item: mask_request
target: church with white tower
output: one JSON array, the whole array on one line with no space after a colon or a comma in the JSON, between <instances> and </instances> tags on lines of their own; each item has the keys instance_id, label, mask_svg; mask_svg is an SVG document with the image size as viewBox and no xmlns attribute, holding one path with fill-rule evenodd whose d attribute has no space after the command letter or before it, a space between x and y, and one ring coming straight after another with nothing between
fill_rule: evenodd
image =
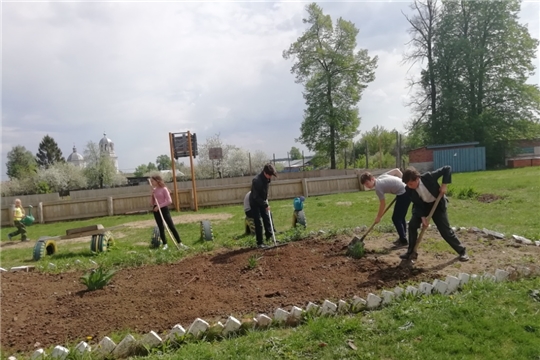
<instances>
[{"instance_id":1,"label":"church with white tower","mask_svg":"<svg viewBox=\"0 0 540 360\"><path fill-rule=\"evenodd\" d=\"M110 140L112 139L107 138L106 133L103 133L104 137L100 140L99 145L100 155L105 156L106 156L112 159L116 170L117 173L118 171L118 159L116 153L115 155L114 147L114 143Z\"/></svg>"},{"instance_id":2,"label":"church with white tower","mask_svg":"<svg viewBox=\"0 0 540 360\"><path fill-rule=\"evenodd\" d=\"M103 138L99 142L99 151L101 156L106 156L112 159L117 173L119 171L118 164L118 159L116 154L114 150L114 144L111 139L107 138L107 137L105 132ZM67 162L75 166L83 168L86 166L86 162L83 156L77 152L75 145L74 144L73 151L67 158Z\"/></svg>"},{"instance_id":3,"label":"church with white tower","mask_svg":"<svg viewBox=\"0 0 540 360\"><path fill-rule=\"evenodd\" d=\"M66 161L74 166L84 168L86 165L83 155L79 154L74 144L73 151L67 158Z\"/></svg>"}]
</instances>

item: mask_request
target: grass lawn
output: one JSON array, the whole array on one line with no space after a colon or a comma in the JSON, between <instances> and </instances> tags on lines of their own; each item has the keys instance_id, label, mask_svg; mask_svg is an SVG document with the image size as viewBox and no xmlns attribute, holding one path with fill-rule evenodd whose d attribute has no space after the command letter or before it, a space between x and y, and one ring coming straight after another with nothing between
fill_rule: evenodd
<instances>
[{"instance_id":1,"label":"grass lawn","mask_svg":"<svg viewBox=\"0 0 540 360\"><path fill-rule=\"evenodd\" d=\"M531 290L540 288L540 278L503 283L479 282L469 284L460 292L451 296L435 295L419 297L410 296L378 311L366 312L352 316L306 318L303 324L295 328L274 328L268 331L250 331L245 335L217 341L187 343L176 349L171 346L154 351L146 359L332 359L478 359L540 359L540 298L531 297Z\"/></svg>"},{"instance_id":2,"label":"grass lawn","mask_svg":"<svg viewBox=\"0 0 540 360\"><path fill-rule=\"evenodd\" d=\"M529 294L531 290L540 289L540 278L534 278L515 282L497 283L478 282L467 285L462 292L449 296L409 297L381 310L350 316L309 319L296 328L274 328L268 331L250 331L245 335L217 341L191 342L175 349L165 347L161 350L153 350L148 358L156 359L403 359L540 359L540 302ZM184 256L221 247L233 248L254 245L254 237L244 237L244 216L242 205L201 209L197 214L230 214L229 219L212 221L215 240L210 242L200 240L200 223L176 224L184 243L193 248L188 252L150 250L149 246L153 225L143 228L127 227L112 231L125 235L116 239L116 245L109 253L91 254L89 243L65 243L58 241L58 253L36 262L32 261L32 248L3 246L0 255L0 265L5 268L25 264L35 264L43 271L62 272L93 267L89 260L95 260L107 267L139 266L144 264L173 262ZM533 240L540 240L540 167L454 174L449 209L449 218L452 226L485 228L504 233L507 237L513 234L521 235ZM286 231L277 237L282 240L322 229L331 234L363 225L371 225L378 207L378 201L373 191L309 197L305 201L308 231L301 234L290 231L293 209L291 200L270 201L277 231ZM48 224L37 224L28 228L30 238L35 240L41 236L64 235L66 229L98 224L108 227L135 221L152 220L152 214L144 215L106 217L88 220ZM496 195L499 199L489 203L478 201L475 196L457 198L460 193ZM394 230L388 214L375 229L375 233ZM2 241L7 240L7 234L14 228L1 228ZM57 265L53 270L48 268L49 261ZM173 216L195 213L185 212Z\"/></svg>"}]
</instances>

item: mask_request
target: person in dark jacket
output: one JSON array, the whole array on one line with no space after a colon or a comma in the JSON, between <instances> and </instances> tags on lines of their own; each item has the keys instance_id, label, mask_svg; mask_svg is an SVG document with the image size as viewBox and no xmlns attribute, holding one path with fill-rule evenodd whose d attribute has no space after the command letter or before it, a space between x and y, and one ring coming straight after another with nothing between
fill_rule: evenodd
<instances>
[{"instance_id":1,"label":"person in dark jacket","mask_svg":"<svg viewBox=\"0 0 540 360\"><path fill-rule=\"evenodd\" d=\"M275 168L271 163L267 163L264 167L262 172L253 178L252 183L250 197L249 195L250 212L255 222L255 229L257 245L260 248L265 248L268 246L263 243L263 225L264 225L266 240L268 240L273 236L272 227L270 223L269 212L270 208L268 202L268 190L271 179L272 176L277 177L277 173ZM262 217L262 224L260 220Z\"/></svg>"},{"instance_id":2,"label":"person in dark jacket","mask_svg":"<svg viewBox=\"0 0 540 360\"><path fill-rule=\"evenodd\" d=\"M425 173L421 175L416 169L412 168L405 170L402 177L402 181L406 184L406 192L410 197L413 204L412 212L412 216L409 222L409 245L407 253L400 255L400 259L409 259L414 250L418 236L418 230L420 226L427 227L428 223L426 218L431 210L439 194L442 192L443 196L433 214L432 218L439 232L445 241L458 253L460 261L468 261L469 257L466 252L466 248L463 246L450 226L447 214L447 199L445 195L447 191L447 184L451 183L451 166L445 166L434 171ZM438 179L442 177L442 185L439 185Z\"/></svg>"}]
</instances>

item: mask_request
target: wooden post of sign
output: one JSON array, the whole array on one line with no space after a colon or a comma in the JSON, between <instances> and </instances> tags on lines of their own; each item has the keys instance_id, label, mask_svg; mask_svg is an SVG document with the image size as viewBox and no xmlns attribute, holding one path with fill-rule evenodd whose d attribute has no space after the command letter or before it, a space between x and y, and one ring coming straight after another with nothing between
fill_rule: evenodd
<instances>
[{"instance_id":1,"label":"wooden post of sign","mask_svg":"<svg viewBox=\"0 0 540 360\"><path fill-rule=\"evenodd\" d=\"M173 133L169 133L170 150L171 154L171 166L172 170L173 186L174 195L173 197L176 211L180 213L180 208L178 190L177 184L176 171L174 149L174 135Z\"/></svg>"},{"instance_id":2,"label":"wooden post of sign","mask_svg":"<svg viewBox=\"0 0 540 360\"><path fill-rule=\"evenodd\" d=\"M192 184L194 203L194 210L198 212L198 203L197 198L196 183L194 170L193 157L192 144L191 139L191 135L190 131L187 132L188 136L188 146L190 161L191 170Z\"/></svg>"}]
</instances>

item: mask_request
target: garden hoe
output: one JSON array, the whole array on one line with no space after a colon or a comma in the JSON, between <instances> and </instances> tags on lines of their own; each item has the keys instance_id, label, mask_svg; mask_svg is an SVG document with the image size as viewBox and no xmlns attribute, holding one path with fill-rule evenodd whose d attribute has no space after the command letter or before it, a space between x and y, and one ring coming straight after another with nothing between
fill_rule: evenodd
<instances>
[{"instance_id":1,"label":"garden hoe","mask_svg":"<svg viewBox=\"0 0 540 360\"><path fill-rule=\"evenodd\" d=\"M363 242L366 237L371 231L375 226L377 224L374 222L367 230L361 238L359 239L355 236L347 246L348 247L350 247L359 242ZM396 200L396 198L395 197L385 209L383 213L383 216L395 202Z\"/></svg>"},{"instance_id":2,"label":"garden hoe","mask_svg":"<svg viewBox=\"0 0 540 360\"><path fill-rule=\"evenodd\" d=\"M427 228L422 226L422 228L415 245L413 250L408 259L402 260L398 267L405 268L411 268L418 256L417 250L420 243ZM433 206L432 206L431 210L426 218L428 225L440 201L444 195L443 193L440 193L436 199Z\"/></svg>"},{"instance_id":3,"label":"garden hoe","mask_svg":"<svg viewBox=\"0 0 540 360\"><path fill-rule=\"evenodd\" d=\"M284 243L278 244L276 240L275 234L275 230L273 222L273 219L270 211L269 209L268 214L272 231L272 236L274 244L274 245L264 249L265 250L273 249L279 247L283 246L288 245L288 243Z\"/></svg>"},{"instance_id":4,"label":"garden hoe","mask_svg":"<svg viewBox=\"0 0 540 360\"><path fill-rule=\"evenodd\" d=\"M162 221L162 222L168 233L171 240L175 245L178 250L180 251L181 249L179 245L176 241L171 232L164 218L160 206L159 208L159 204L154 194L153 195L154 199L157 205ZM149 184L153 191L153 189L152 184L149 178L148 180Z\"/></svg>"}]
</instances>

